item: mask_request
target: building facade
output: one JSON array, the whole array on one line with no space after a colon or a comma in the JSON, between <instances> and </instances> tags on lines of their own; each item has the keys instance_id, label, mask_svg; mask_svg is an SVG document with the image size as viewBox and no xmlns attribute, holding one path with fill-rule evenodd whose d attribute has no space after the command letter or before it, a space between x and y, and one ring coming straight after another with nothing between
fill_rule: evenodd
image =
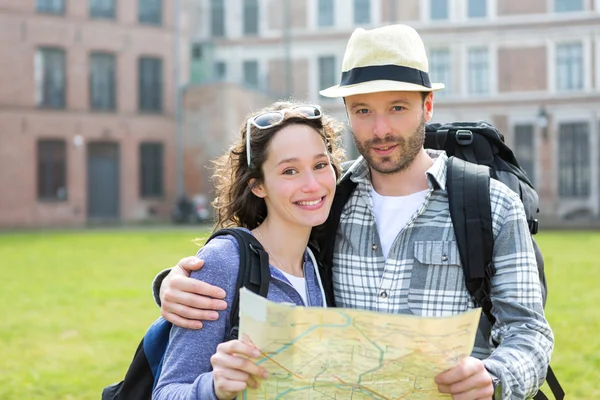
<instances>
[{"instance_id":1,"label":"building facade","mask_svg":"<svg viewBox=\"0 0 600 400\"><path fill-rule=\"evenodd\" d=\"M249 113L270 104L273 99L257 91L251 90L237 84L224 82L214 82L201 85L188 87L185 92L183 106L183 131L185 147L184 152L184 166L183 171L186 192L190 198L197 196L205 197L209 202L214 197L213 184L211 177L213 172L211 161L223 154L225 149L229 148L233 142L239 139L245 127L244 120Z\"/></svg>"},{"instance_id":2,"label":"building facade","mask_svg":"<svg viewBox=\"0 0 600 400\"><path fill-rule=\"evenodd\" d=\"M0 227L79 226L98 221L141 221L167 218L176 196L175 148L176 144L175 105L175 0L12 0L0 2L0 204ZM182 72L188 77L186 50ZM186 49L185 29L181 29L181 40Z\"/></svg>"},{"instance_id":3,"label":"building facade","mask_svg":"<svg viewBox=\"0 0 600 400\"><path fill-rule=\"evenodd\" d=\"M432 81L446 83L446 89L436 93L434 121L486 120L499 127L540 193L541 218L558 223L568 220L600 220L600 0L221 0L194 0L190 13L190 81L201 84L223 81L238 84L276 99L290 97L322 104L330 113L346 119L342 101L319 97L318 90L337 83L346 43L352 31L358 27L371 28L392 23L406 23L420 32L428 51ZM348 134L348 147L351 157L356 155Z\"/></svg>"}]
</instances>

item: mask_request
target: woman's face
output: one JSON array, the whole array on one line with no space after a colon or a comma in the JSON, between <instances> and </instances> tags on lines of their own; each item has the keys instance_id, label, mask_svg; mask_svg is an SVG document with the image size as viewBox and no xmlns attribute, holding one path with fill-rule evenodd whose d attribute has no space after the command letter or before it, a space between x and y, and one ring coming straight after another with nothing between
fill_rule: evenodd
<instances>
[{"instance_id":1,"label":"woman's face","mask_svg":"<svg viewBox=\"0 0 600 400\"><path fill-rule=\"evenodd\" d=\"M270 143L266 160L262 167L265 181L254 189L255 194L265 199L269 220L278 219L287 224L311 227L322 224L328 217L336 186L336 176L330 161L324 140L313 128L303 124L292 124L283 128L275 134Z\"/></svg>"}]
</instances>

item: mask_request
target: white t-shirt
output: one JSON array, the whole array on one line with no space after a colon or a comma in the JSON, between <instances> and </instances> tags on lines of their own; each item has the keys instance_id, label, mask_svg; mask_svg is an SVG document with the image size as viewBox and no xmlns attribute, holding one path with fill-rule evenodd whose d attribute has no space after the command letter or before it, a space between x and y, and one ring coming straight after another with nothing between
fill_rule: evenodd
<instances>
[{"instance_id":1,"label":"white t-shirt","mask_svg":"<svg viewBox=\"0 0 600 400\"><path fill-rule=\"evenodd\" d=\"M285 272L280 269L279 271L281 271L292 285L298 293L299 293L303 300L305 305L308 305L307 293L307 289L305 277L297 277Z\"/></svg>"},{"instance_id":2,"label":"white t-shirt","mask_svg":"<svg viewBox=\"0 0 600 400\"><path fill-rule=\"evenodd\" d=\"M372 188L371 193L373 204L373 210L384 257L387 259L389 251L395 239L401 231L409 222L411 218L423 204L428 193L429 189L424 190L407 196L381 196Z\"/></svg>"}]
</instances>

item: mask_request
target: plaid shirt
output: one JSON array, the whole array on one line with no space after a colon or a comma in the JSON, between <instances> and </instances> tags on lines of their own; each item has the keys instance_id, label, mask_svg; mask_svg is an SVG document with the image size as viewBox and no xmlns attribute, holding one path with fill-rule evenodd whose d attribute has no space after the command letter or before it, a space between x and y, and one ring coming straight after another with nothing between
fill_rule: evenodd
<instances>
[{"instance_id":1,"label":"plaid shirt","mask_svg":"<svg viewBox=\"0 0 600 400\"><path fill-rule=\"evenodd\" d=\"M356 308L389 313L401 313L425 316L442 316L456 314L475 307L466 286L450 215L446 187L446 155L442 152L427 151L435 163L426 173L430 189L424 203L397 236L386 260L382 251L372 207L370 173L365 161L361 158L349 169L357 186L342 212L335 244L333 267L333 281L336 306ZM553 349L553 334L544 316L537 266L523 207L517 195L500 182L492 180L490 186L494 241L493 262L497 272L491 281L492 312L497 321L491 330L491 338L500 345L494 350L490 340L490 326L486 317L482 316L472 356L482 359L488 371L501 380L504 399L522 399L532 396L543 382Z\"/></svg>"}]
</instances>

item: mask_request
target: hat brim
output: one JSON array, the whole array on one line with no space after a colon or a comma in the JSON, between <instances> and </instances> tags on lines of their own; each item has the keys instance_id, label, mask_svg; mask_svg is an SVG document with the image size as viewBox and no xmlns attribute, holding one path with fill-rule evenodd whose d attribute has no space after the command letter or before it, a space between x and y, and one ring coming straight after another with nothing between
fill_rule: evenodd
<instances>
[{"instance_id":1,"label":"hat brim","mask_svg":"<svg viewBox=\"0 0 600 400\"><path fill-rule=\"evenodd\" d=\"M442 83L432 83L432 88L424 86L410 83L387 80L378 80L365 82L352 85L342 86L338 85L330 87L319 92L322 96L332 98L337 98L350 96L358 94L364 94L380 92L397 91L411 91L428 92L441 90L446 86Z\"/></svg>"}]
</instances>

